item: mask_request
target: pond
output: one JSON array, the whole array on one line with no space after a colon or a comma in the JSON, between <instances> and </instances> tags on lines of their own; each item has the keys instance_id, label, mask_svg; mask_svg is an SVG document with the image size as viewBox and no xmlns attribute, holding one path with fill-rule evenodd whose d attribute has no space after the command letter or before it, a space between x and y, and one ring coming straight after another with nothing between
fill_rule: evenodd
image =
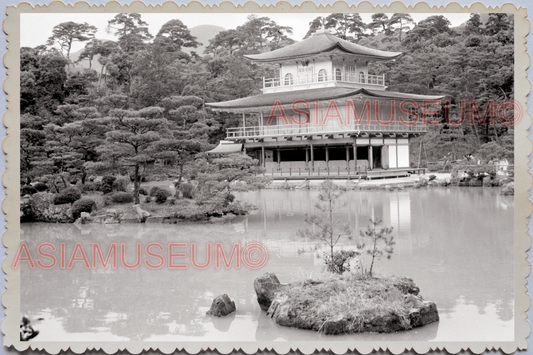
<instances>
[{"instance_id":1,"label":"pond","mask_svg":"<svg viewBox=\"0 0 533 355\"><path fill-rule=\"evenodd\" d=\"M129 262L134 263L136 244L181 242L197 244L199 259L204 260L206 244L221 243L228 252L234 243L260 242L269 249L268 263L257 271L241 265L240 270L211 266L204 270L163 268L156 270L141 266L130 270L123 267L86 268L80 260L70 270L57 267L47 270L37 267L31 270L26 263L21 263L21 313L29 315L40 332L38 341L182 341L186 340L235 341L343 340L504 341L514 339L514 284L513 197L500 196L497 188L452 188L350 191L341 197L347 205L335 216L348 222L355 233L367 226L370 218L383 219L383 226L392 226L396 243L392 258L377 261L375 268L379 274L409 276L419 286L423 297L437 303L441 321L424 327L392 334L360 334L332 336L278 326L259 309L253 287L254 279L268 271L276 274L283 284L299 277L311 277L323 272L322 253L326 250L314 240L306 240L296 235L297 230L306 227L302 217L313 210L318 192L303 190L265 190L238 194L239 199L255 204L258 208L253 215L235 220L228 224L132 224L112 225L22 224L21 237L35 258L38 244L46 242L56 246L55 256L59 259L61 242L66 246L66 255L70 256L77 242L90 255L92 243L97 243L105 253L112 243L125 243ZM225 318L217 318L205 315L214 297L226 293L236 302L237 312ZM353 248L357 241L342 239L338 248ZM188 257L179 261L190 264Z\"/></svg>"}]
</instances>

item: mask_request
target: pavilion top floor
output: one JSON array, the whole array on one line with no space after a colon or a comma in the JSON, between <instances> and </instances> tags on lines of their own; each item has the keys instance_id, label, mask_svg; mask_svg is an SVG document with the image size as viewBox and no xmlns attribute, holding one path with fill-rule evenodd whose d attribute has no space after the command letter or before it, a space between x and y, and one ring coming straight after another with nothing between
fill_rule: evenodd
<instances>
[{"instance_id":1,"label":"pavilion top floor","mask_svg":"<svg viewBox=\"0 0 533 355\"><path fill-rule=\"evenodd\" d=\"M326 29L322 29L300 42L273 51L244 56L252 61L279 65L275 77L263 78L263 93L285 92L293 90L302 90L336 86L352 88L368 88L376 90L385 90L385 74L373 75L369 73L368 63L378 61L391 61L401 56L402 52L389 52L365 47L348 41L335 36Z\"/></svg>"}]
</instances>

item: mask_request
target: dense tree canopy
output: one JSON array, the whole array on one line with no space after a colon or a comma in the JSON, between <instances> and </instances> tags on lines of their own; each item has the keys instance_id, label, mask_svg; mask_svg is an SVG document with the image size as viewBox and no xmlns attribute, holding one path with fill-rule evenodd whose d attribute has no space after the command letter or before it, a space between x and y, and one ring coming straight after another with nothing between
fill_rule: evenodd
<instances>
[{"instance_id":1,"label":"dense tree canopy","mask_svg":"<svg viewBox=\"0 0 533 355\"><path fill-rule=\"evenodd\" d=\"M47 47L21 48L21 175L27 181L50 173L84 182L86 175L104 171L129 174L136 183L149 171L178 176L197 154L207 150L225 136L225 128L237 126L241 121L240 116L226 113L216 115L205 107L205 102L230 100L260 93L262 78L277 76L275 66L252 63L242 55L270 51L291 44L292 28L279 25L268 17L250 15L242 25L219 33L207 43L203 56L185 53L183 48L195 48L200 44L185 25L177 18L164 23L154 38L139 13L117 14L109 20L109 29L117 36L115 41L97 39L96 28L86 23L65 22L55 26ZM370 74L385 74L388 90L418 94L446 95L450 102L448 109L453 120L461 117L462 112L476 118L474 126L465 122L453 126L444 122L414 142L411 151L425 161L435 161L449 154L458 159L469 153L477 154L484 159L512 158L512 129L498 123L480 122L488 103L513 98L514 18L506 14L473 14L465 24L454 28L444 16L433 15L415 24L408 13L374 13L371 23L365 23L358 13L336 14L315 18L309 25L308 36L324 27L344 39L372 48L404 53L397 61L370 64ZM77 41L86 43L77 63L69 63L72 44ZM473 100L474 104L462 105L462 100ZM135 193L138 198L138 184Z\"/></svg>"}]
</instances>

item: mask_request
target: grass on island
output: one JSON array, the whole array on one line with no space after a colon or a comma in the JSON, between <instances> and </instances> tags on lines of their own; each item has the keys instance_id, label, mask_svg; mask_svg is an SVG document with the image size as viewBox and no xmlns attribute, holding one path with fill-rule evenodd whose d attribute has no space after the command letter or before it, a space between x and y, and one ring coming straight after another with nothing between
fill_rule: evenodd
<instances>
[{"instance_id":1,"label":"grass on island","mask_svg":"<svg viewBox=\"0 0 533 355\"><path fill-rule=\"evenodd\" d=\"M295 310L299 318L306 319L309 323L322 324L326 321L344 319L349 323L349 327L353 332L362 331L365 323L377 317L392 315L398 316L401 328L407 330L412 328L409 319L409 314L412 309L421 305L422 297L411 294L404 294L395 285L402 279L397 277L377 278L364 275L347 273L341 276L332 274L321 280L309 283L309 280L297 281L284 288L280 296L288 296L288 301L289 308Z\"/></svg>"}]
</instances>

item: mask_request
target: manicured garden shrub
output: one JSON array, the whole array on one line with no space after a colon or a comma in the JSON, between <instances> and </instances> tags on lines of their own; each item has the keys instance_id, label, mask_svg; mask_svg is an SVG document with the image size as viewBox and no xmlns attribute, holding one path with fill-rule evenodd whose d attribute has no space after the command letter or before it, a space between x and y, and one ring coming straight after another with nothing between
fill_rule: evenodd
<instances>
[{"instance_id":1,"label":"manicured garden shrub","mask_svg":"<svg viewBox=\"0 0 533 355\"><path fill-rule=\"evenodd\" d=\"M161 189L155 193L155 201L160 204L164 203L167 199L169 196L169 195L168 191Z\"/></svg>"},{"instance_id":2,"label":"manicured garden shrub","mask_svg":"<svg viewBox=\"0 0 533 355\"><path fill-rule=\"evenodd\" d=\"M111 185L111 187L117 178L114 176L104 176L102 179L102 184Z\"/></svg>"},{"instance_id":3,"label":"manicured garden shrub","mask_svg":"<svg viewBox=\"0 0 533 355\"><path fill-rule=\"evenodd\" d=\"M328 252L324 256L324 261L327 267L327 270L333 273L342 274L347 271L350 271L350 266L349 264L350 260L356 257L362 253L354 250L340 250L333 253L333 260L331 260L331 256Z\"/></svg>"},{"instance_id":4,"label":"manicured garden shrub","mask_svg":"<svg viewBox=\"0 0 533 355\"><path fill-rule=\"evenodd\" d=\"M112 185L106 184L101 184L100 188L99 190L104 194L110 194L113 190Z\"/></svg>"},{"instance_id":5,"label":"manicured garden shrub","mask_svg":"<svg viewBox=\"0 0 533 355\"><path fill-rule=\"evenodd\" d=\"M115 180L112 185L114 190L118 191L125 192L127 191L127 187L129 183L129 179L123 177Z\"/></svg>"},{"instance_id":6,"label":"manicured garden shrub","mask_svg":"<svg viewBox=\"0 0 533 355\"><path fill-rule=\"evenodd\" d=\"M33 187L39 192L47 191L48 187L45 183L41 182L38 182L33 185Z\"/></svg>"},{"instance_id":7,"label":"manicured garden shrub","mask_svg":"<svg viewBox=\"0 0 533 355\"><path fill-rule=\"evenodd\" d=\"M141 195L145 195L145 196L149 194L147 192L144 188L140 188L139 190L139 194Z\"/></svg>"},{"instance_id":8,"label":"manicured garden shrub","mask_svg":"<svg viewBox=\"0 0 533 355\"><path fill-rule=\"evenodd\" d=\"M154 197L156 197L159 192L162 192L167 198L171 196L172 195L171 192L165 189L155 186L150 189L149 196Z\"/></svg>"},{"instance_id":9,"label":"manicured garden shrub","mask_svg":"<svg viewBox=\"0 0 533 355\"><path fill-rule=\"evenodd\" d=\"M112 195L108 194L103 196L103 202L104 206L108 206L112 204L113 204L112 197Z\"/></svg>"},{"instance_id":10,"label":"manicured garden shrub","mask_svg":"<svg viewBox=\"0 0 533 355\"><path fill-rule=\"evenodd\" d=\"M182 183L180 186L180 190L184 198L193 199L194 197L194 187L192 184L188 183Z\"/></svg>"},{"instance_id":11,"label":"manicured garden shrub","mask_svg":"<svg viewBox=\"0 0 533 355\"><path fill-rule=\"evenodd\" d=\"M82 199L75 201L72 205L71 209L73 218L76 220L76 219L80 218L82 212L90 213L95 210L96 210L96 202L91 199L86 198L82 198Z\"/></svg>"},{"instance_id":12,"label":"manicured garden shrub","mask_svg":"<svg viewBox=\"0 0 533 355\"><path fill-rule=\"evenodd\" d=\"M234 195L230 193L226 196L224 203L225 207L226 206L231 203L235 200L235 195Z\"/></svg>"},{"instance_id":13,"label":"manicured garden shrub","mask_svg":"<svg viewBox=\"0 0 533 355\"><path fill-rule=\"evenodd\" d=\"M23 185L20 190L20 194L21 196L28 195L32 195L38 192L36 188L30 185Z\"/></svg>"},{"instance_id":14,"label":"manicured garden shrub","mask_svg":"<svg viewBox=\"0 0 533 355\"><path fill-rule=\"evenodd\" d=\"M155 196L158 191L162 190L164 190L159 187L155 186L154 186L150 189L149 194L149 196Z\"/></svg>"},{"instance_id":15,"label":"manicured garden shrub","mask_svg":"<svg viewBox=\"0 0 533 355\"><path fill-rule=\"evenodd\" d=\"M83 185L82 186L82 192L86 192L99 191L101 190L102 184L97 182L97 183L90 182Z\"/></svg>"},{"instance_id":16,"label":"manicured garden shrub","mask_svg":"<svg viewBox=\"0 0 533 355\"><path fill-rule=\"evenodd\" d=\"M117 192L111 196L112 201L115 203L130 203L134 201L134 197L129 193L125 192Z\"/></svg>"},{"instance_id":17,"label":"manicured garden shrub","mask_svg":"<svg viewBox=\"0 0 533 355\"><path fill-rule=\"evenodd\" d=\"M104 193L104 194L108 194L112 192L113 190L113 183L115 182L116 178L117 177L111 176L104 176L102 179L101 188L100 186L100 191Z\"/></svg>"},{"instance_id":18,"label":"manicured garden shrub","mask_svg":"<svg viewBox=\"0 0 533 355\"><path fill-rule=\"evenodd\" d=\"M78 200L81 199L81 192L77 189L73 187L70 187L63 190L58 194L55 194L53 200L53 204L56 205L69 203L73 203Z\"/></svg>"}]
</instances>

